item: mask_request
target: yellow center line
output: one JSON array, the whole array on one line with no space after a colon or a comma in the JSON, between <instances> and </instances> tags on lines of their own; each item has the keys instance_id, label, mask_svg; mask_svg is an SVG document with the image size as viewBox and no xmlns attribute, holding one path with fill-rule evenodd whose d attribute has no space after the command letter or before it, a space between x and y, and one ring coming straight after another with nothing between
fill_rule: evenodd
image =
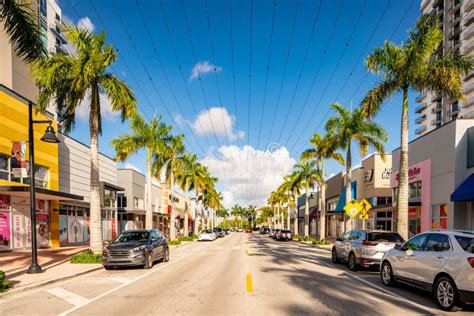
<instances>
[{"instance_id":1,"label":"yellow center line","mask_svg":"<svg viewBox=\"0 0 474 316\"><path fill-rule=\"evenodd\" d=\"M253 291L252 278L251 274L247 274L246 277L246 290L248 293L252 293Z\"/></svg>"},{"instance_id":2,"label":"yellow center line","mask_svg":"<svg viewBox=\"0 0 474 316\"><path fill-rule=\"evenodd\" d=\"M248 251L249 250L245 249L245 254L248 255Z\"/></svg>"}]
</instances>

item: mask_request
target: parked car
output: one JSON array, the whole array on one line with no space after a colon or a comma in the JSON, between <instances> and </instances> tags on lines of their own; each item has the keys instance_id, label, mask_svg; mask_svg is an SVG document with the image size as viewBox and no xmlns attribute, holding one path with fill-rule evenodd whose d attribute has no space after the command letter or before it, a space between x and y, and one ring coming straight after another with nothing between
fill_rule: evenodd
<instances>
[{"instance_id":1,"label":"parked car","mask_svg":"<svg viewBox=\"0 0 474 316\"><path fill-rule=\"evenodd\" d=\"M252 233L252 229L250 228L245 228L245 233Z\"/></svg>"},{"instance_id":2,"label":"parked car","mask_svg":"<svg viewBox=\"0 0 474 316\"><path fill-rule=\"evenodd\" d=\"M213 241L217 239L217 235L216 234L213 230L209 229L201 231L199 235L198 236L198 241Z\"/></svg>"},{"instance_id":3,"label":"parked car","mask_svg":"<svg viewBox=\"0 0 474 316\"><path fill-rule=\"evenodd\" d=\"M275 230L271 229L269 232L269 237L273 238L274 232L275 234Z\"/></svg>"},{"instance_id":4,"label":"parked car","mask_svg":"<svg viewBox=\"0 0 474 316\"><path fill-rule=\"evenodd\" d=\"M157 230L151 229L153 230L129 230L122 233L112 242L107 245L103 248L103 265L105 269L123 266L142 266L147 269L151 268L156 260L161 260L165 262L169 261L169 247L166 238Z\"/></svg>"},{"instance_id":5,"label":"parked car","mask_svg":"<svg viewBox=\"0 0 474 316\"><path fill-rule=\"evenodd\" d=\"M268 234L270 231L271 230L267 227L262 227L260 230L260 234Z\"/></svg>"},{"instance_id":6,"label":"parked car","mask_svg":"<svg viewBox=\"0 0 474 316\"><path fill-rule=\"evenodd\" d=\"M243 232L243 229L242 228L238 228L237 231L238 232Z\"/></svg>"},{"instance_id":7,"label":"parked car","mask_svg":"<svg viewBox=\"0 0 474 316\"><path fill-rule=\"evenodd\" d=\"M225 236L225 233L223 229L219 227L217 227L213 229L216 234L217 237L220 238Z\"/></svg>"},{"instance_id":8,"label":"parked car","mask_svg":"<svg viewBox=\"0 0 474 316\"><path fill-rule=\"evenodd\" d=\"M422 233L415 236L402 245L390 250L384 255L381 265L381 280L384 285L390 286L397 282L407 283L433 293L434 299L442 310L449 311L456 305L464 303L474 303L474 231L434 231Z\"/></svg>"},{"instance_id":9,"label":"parked car","mask_svg":"<svg viewBox=\"0 0 474 316\"><path fill-rule=\"evenodd\" d=\"M281 241L286 240L284 241L292 240L291 230L290 232L290 230L282 229L283 230L279 230L279 231L276 235L276 240Z\"/></svg>"},{"instance_id":10,"label":"parked car","mask_svg":"<svg viewBox=\"0 0 474 316\"><path fill-rule=\"evenodd\" d=\"M230 233L230 229L226 228L224 229L225 235L229 235Z\"/></svg>"},{"instance_id":11,"label":"parked car","mask_svg":"<svg viewBox=\"0 0 474 316\"><path fill-rule=\"evenodd\" d=\"M272 236L271 237L276 240L277 235L278 235L281 230L282 229L275 229L273 232Z\"/></svg>"},{"instance_id":12,"label":"parked car","mask_svg":"<svg viewBox=\"0 0 474 316\"><path fill-rule=\"evenodd\" d=\"M355 271L361 266L366 267L370 267L372 266L379 267L383 255L389 250L393 248L398 244L402 244L404 240L398 233L390 231L370 230L351 230L345 234L342 238L337 238L335 244L332 249L332 260L335 264L342 260L348 263L350 270Z\"/></svg>"}]
</instances>

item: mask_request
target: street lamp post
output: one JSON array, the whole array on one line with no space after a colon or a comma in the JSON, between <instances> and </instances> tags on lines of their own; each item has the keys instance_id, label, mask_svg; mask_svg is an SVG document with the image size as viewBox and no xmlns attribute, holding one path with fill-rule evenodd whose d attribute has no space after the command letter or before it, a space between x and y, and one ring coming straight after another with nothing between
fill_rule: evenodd
<instances>
[{"instance_id":1,"label":"street lamp post","mask_svg":"<svg viewBox=\"0 0 474 316\"><path fill-rule=\"evenodd\" d=\"M33 104L30 100L28 103L28 124L29 128L28 132L29 144L29 160L30 166L29 170L30 184L30 204L31 226L32 248L32 262L27 271L28 274L42 273L43 271L37 261L36 225L35 180L34 148L34 133L33 124L49 124L41 140L48 143L60 143L59 139L56 137L54 129L51 125L53 121L49 120L33 120Z\"/></svg>"}]
</instances>

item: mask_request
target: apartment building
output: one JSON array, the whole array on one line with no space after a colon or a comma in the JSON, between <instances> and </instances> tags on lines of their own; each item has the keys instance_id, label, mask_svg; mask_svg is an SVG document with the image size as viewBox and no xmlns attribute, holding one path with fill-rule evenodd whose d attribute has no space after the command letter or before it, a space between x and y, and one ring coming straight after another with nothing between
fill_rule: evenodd
<instances>
[{"instance_id":1,"label":"apartment building","mask_svg":"<svg viewBox=\"0 0 474 316\"><path fill-rule=\"evenodd\" d=\"M474 56L474 0L422 0L420 8L423 14L432 15L438 17L444 33L444 39L439 51L440 55L460 54L470 56ZM461 118L467 119L474 118L474 72L470 72L464 79L463 92L467 99L465 102L460 100L453 100L445 96L439 95L431 91L424 91L417 96L416 101L418 103L415 109L416 116L415 121L418 126L415 132L418 135L422 135L431 131L451 121Z\"/></svg>"},{"instance_id":2,"label":"apartment building","mask_svg":"<svg viewBox=\"0 0 474 316\"><path fill-rule=\"evenodd\" d=\"M36 102L38 95L38 89L29 73L29 65L16 55L13 44L10 41L2 26L0 30L0 83L30 100ZM65 48L66 40L64 36L61 32L62 16L61 9L54 0L34 0L30 2L32 7L38 14L38 23L40 26L41 37L44 44L47 49L48 53L53 54L59 52L67 53Z\"/></svg>"}]
</instances>

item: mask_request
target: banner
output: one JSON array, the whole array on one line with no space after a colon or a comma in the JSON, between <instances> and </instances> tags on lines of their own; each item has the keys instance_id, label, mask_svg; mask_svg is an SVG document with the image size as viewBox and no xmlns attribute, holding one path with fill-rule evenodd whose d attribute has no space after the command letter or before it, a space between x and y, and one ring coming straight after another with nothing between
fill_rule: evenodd
<instances>
[{"instance_id":1,"label":"banner","mask_svg":"<svg viewBox=\"0 0 474 316\"><path fill-rule=\"evenodd\" d=\"M26 142L22 141L12 141L12 150L10 162L12 171L15 178L26 177L28 176L26 166L26 159L25 161L26 153Z\"/></svg>"},{"instance_id":2,"label":"banner","mask_svg":"<svg viewBox=\"0 0 474 316\"><path fill-rule=\"evenodd\" d=\"M68 243L78 243L83 242L83 240L84 232L83 234L84 224L82 218L79 218L75 216L68 216Z\"/></svg>"},{"instance_id":3,"label":"banner","mask_svg":"<svg viewBox=\"0 0 474 316\"><path fill-rule=\"evenodd\" d=\"M0 210L0 250L9 250L11 247L10 232L11 234L10 221L10 212L1 212Z\"/></svg>"},{"instance_id":4,"label":"banner","mask_svg":"<svg viewBox=\"0 0 474 316\"><path fill-rule=\"evenodd\" d=\"M68 243L68 216L66 215L60 215L60 245L63 245Z\"/></svg>"},{"instance_id":5,"label":"banner","mask_svg":"<svg viewBox=\"0 0 474 316\"><path fill-rule=\"evenodd\" d=\"M49 229L48 218L48 214L38 214L37 212L36 217L36 233L37 243L38 247L48 247L50 246L49 239Z\"/></svg>"},{"instance_id":6,"label":"banner","mask_svg":"<svg viewBox=\"0 0 474 316\"><path fill-rule=\"evenodd\" d=\"M16 249L25 247L24 246L24 226L23 217L24 216L15 214L14 216L13 214L13 245Z\"/></svg>"},{"instance_id":7,"label":"banner","mask_svg":"<svg viewBox=\"0 0 474 316\"><path fill-rule=\"evenodd\" d=\"M10 202L10 196L8 195L0 195L0 209L4 209L9 210L10 208L11 203Z\"/></svg>"}]
</instances>

